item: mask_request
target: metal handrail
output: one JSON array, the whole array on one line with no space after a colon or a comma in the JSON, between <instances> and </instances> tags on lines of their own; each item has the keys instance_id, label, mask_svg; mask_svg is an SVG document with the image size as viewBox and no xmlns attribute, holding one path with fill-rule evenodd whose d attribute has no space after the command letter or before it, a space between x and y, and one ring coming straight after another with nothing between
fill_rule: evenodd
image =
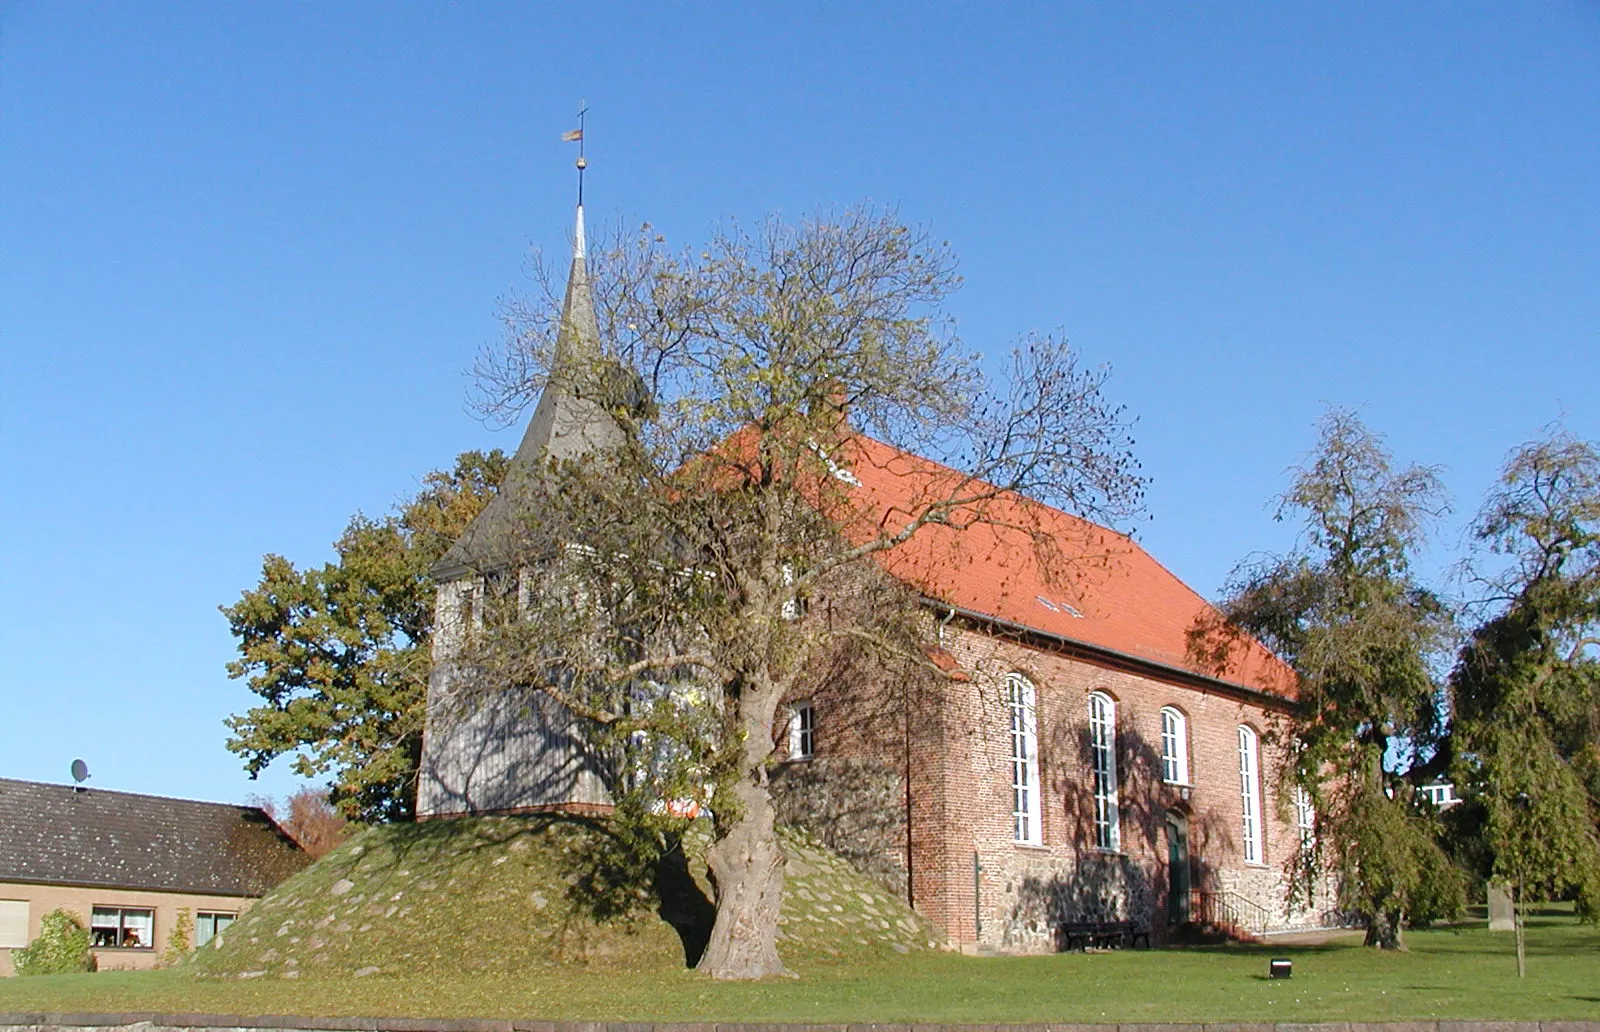
<instances>
[{"instance_id":1,"label":"metal handrail","mask_svg":"<svg viewBox=\"0 0 1600 1032\"><path fill-rule=\"evenodd\" d=\"M1216 925L1228 925L1253 934L1264 934L1270 926L1271 914L1269 910L1253 900L1231 890L1219 890L1215 891L1193 890L1194 912L1201 921Z\"/></svg>"}]
</instances>

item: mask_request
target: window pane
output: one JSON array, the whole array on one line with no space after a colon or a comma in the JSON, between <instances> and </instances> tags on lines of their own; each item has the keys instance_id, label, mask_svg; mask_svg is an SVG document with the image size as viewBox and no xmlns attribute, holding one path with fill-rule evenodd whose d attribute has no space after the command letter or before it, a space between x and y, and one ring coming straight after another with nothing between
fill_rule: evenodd
<instances>
[{"instance_id":1,"label":"window pane","mask_svg":"<svg viewBox=\"0 0 1600 1032\"><path fill-rule=\"evenodd\" d=\"M154 929L153 910L141 909L123 909L122 914L122 940L120 945L130 948L152 948L154 944Z\"/></svg>"},{"instance_id":2,"label":"window pane","mask_svg":"<svg viewBox=\"0 0 1600 1032\"><path fill-rule=\"evenodd\" d=\"M230 913L212 912L199 912L196 916L196 947L203 946L215 936L229 926L234 921L235 915Z\"/></svg>"},{"instance_id":3,"label":"window pane","mask_svg":"<svg viewBox=\"0 0 1600 1032\"><path fill-rule=\"evenodd\" d=\"M120 911L114 908L94 907L91 912L91 945L95 947L115 947L119 944L120 924Z\"/></svg>"},{"instance_id":4,"label":"window pane","mask_svg":"<svg viewBox=\"0 0 1600 1032\"><path fill-rule=\"evenodd\" d=\"M1176 784L1188 784L1186 719L1176 710L1169 707L1161 710L1162 732L1162 776L1164 781Z\"/></svg>"},{"instance_id":5,"label":"window pane","mask_svg":"<svg viewBox=\"0 0 1600 1032\"><path fill-rule=\"evenodd\" d=\"M1260 862L1262 855L1262 843L1258 804L1259 788L1257 741L1255 733L1245 725L1238 728L1240 782L1241 786L1241 811L1244 857L1247 862Z\"/></svg>"},{"instance_id":6,"label":"window pane","mask_svg":"<svg viewBox=\"0 0 1600 1032\"><path fill-rule=\"evenodd\" d=\"M1096 847L1116 850L1120 845L1115 729L1115 709L1113 701L1107 696L1097 692L1090 695L1089 702L1092 763L1093 767Z\"/></svg>"},{"instance_id":7,"label":"window pane","mask_svg":"<svg viewBox=\"0 0 1600 1032\"><path fill-rule=\"evenodd\" d=\"M1038 810L1039 780L1035 689L1031 682L1017 675L1007 677L1007 697L1013 803L1014 837L1016 841L1037 844L1042 841L1042 827Z\"/></svg>"}]
</instances>

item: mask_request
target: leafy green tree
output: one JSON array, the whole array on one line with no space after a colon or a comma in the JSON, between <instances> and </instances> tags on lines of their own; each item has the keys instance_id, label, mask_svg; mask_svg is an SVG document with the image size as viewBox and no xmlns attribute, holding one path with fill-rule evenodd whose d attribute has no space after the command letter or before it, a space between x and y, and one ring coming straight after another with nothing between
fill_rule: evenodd
<instances>
[{"instance_id":1,"label":"leafy green tree","mask_svg":"<svg viewBox=\"0 0 1600 1032\"><path fill-rule=\"evenodd\" d=\"M40 933L28 946L13 950L12 956L16 974L23 975L76 973L95 970L88 929L77 915L59 907L41 917Z\"/></svg>"},{"instance_id":2,"label":"leafy green tree","mask_svg":"<svg viewBox=\"0 0 1600 1032\"><path fill-rule=\"evenodd\" d=\"M499 450L461 454L452 470L427 474L421 492L379 521L356 514L336 544L337 560L303 571L280 555L265 556L260 584L223 609L241 654L227 666L230 677L244 678L263 703L228 719L229 749L242 756L252 777L281 755L294 755L293 770L304 778L333 774L332 801L347 818L369 821L404 819L414 814L434 614L434 588L428 570L493 495L505 474L508 459Z\"/></svg>"},{"instance_id":3,"label":"leafy green tree","mask_svg":"<svg viewBox=\"0 0 1600 1032\"><path fill-rule=\"evenodd\" d=\"M1469 804L1481 807L1483 844L1491 878L1512 884L1519 907L1530 892L1547 898L1574 895L1582 912L1593 920L1600 908L1600 661L1600 452L1595 444L1562 432L1521 447L1512 455L1476 520L1476 579L1486 590L1481 605L1486 615L1461 650L1454 672L1456 778ZM1519 974L1524 966L1518 918Z\"/></svg>"},{"instance_id":4,"label":"leafy green tree","mask_svg":"<svg viewBox=\"0 0 1600 1032\"><path fill-rule=\"evenodd\" d=\"M1435 816L1413 798L1420 759L1430 754L1444 730L1443 696L1431 664L1450 640L1451 624L1444 606L1414 580L1411 567L1429 520L1444 511L1443 490L1435 470L1422 467L1397 468L1383 443L1350 412L1334 410L1322 418L1318 448L1281 500L1277 518L1303 517L1302 535L1294 552L1243 569L1235 578L1223 609L1232 626L1198 628L1193 639L1201 652L1232 632L1249 631L1289 662L1299 675L1300 707L1285 730L1283 782L1307 791L1315 808L1315 835L1291 862L1291 884L1304 890L1317 871L1331 867L1339 879L1342 904L1365 917L1368 945L1402 950L1404 922L1446 914L1460 904L1461 881L1439 845Z\"/></svg>"},{"instance_id":5,"label":"leafy green tree","mask_svg":"<svg viewBox=\"0 0 1600 1032\"><path fill-rule=\"evenodd\" d=\"M598 753L615 757L614 793L621 822L670 830L672 815L699 805L712 813L712 841L706 853L716 915L698 969L720 979L784 974L776 943L785 864L768 787L785 700L811 688L850 649L872 659L864 668L924 663L931 626L912 593L884 577L880 562L932 528L1004 523L1047 553L1055 542L1009 494L1015 491L1108 521L1139 505L1142 490L1121 410L1104 402L1101 370L1084 370L1063 341L1036 337L1017 350L1004 382L992 385L952 332L939 304L958 283L947 247L879 212L857 210L798 226L771 220L752 235L734 227L695 252L671 255L648 229L598 259L596 306L606 345L586 348L551 289L547 304L516 320L509 350L487 384L496 399L528 398L542 385L603 402L617 426L608 446L585 458L551 463L520 515L522 577L489 578L490 596L506 599L507 619L486 613L459 662L491 692L522 691L530 709L552 698L583 719ZM890 511L863 483L869 475L909 478ZM878 442L947 459L951 469L907 460Z\"/></svg>"}]
</instances>

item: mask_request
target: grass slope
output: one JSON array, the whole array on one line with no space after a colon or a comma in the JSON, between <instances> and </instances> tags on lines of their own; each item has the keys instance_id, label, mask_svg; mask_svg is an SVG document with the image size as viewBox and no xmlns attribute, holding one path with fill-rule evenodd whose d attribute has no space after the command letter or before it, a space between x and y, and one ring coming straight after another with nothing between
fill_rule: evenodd
<instances>
[{"instance_id":1,"label":"grass slope","mask_svg":"<svg viewBox=\"0 0 1600 1032\"><path fill-rule=\"evenodd\" d=\"M1476 928L1411 932L1409 954L1383 954L1354 945L1197 948L1008 958L977 958L934 952L860 954L849 958L797 954L788 959L800 977L751 983L715 983L680 968L625 973L576 967L527 971L519 976L379 974L371 977L219 979L197 980L184 970L0 979L0 1011L129 1011L650 1021L765 1021L791 1023L890 1023L1007 1024L1041 1022L1393 1021L1423 1019L1600 1019L1600 934L1566 916L1545 915L1531 922L1529 975L1518 980L1510 935ZM1267 959L1273 955L1294 959L1292 980L1267 980Z\"/></svg>"},{"instance_id":2,"label":"grass slope","mask_svg":"<svg viewBox=\"0 0 1600 1032\"><path fill-rule=\"evenodd\" d=\"M607 877L607 839L599 825L563 818L464 818L378 827L367 831L279 887L184 966L195 975L215 977L322 978L406 973L415 977L509 974L574 969L667 973L685 966L685 949L677 932L656 914L659 902L647 887L617 888ZM825 850L788 835L784 844L791 858L781 929L785 954L800 960L863 957L930 948L931 930L902 902Z\"/></svg>"}]
</instances>

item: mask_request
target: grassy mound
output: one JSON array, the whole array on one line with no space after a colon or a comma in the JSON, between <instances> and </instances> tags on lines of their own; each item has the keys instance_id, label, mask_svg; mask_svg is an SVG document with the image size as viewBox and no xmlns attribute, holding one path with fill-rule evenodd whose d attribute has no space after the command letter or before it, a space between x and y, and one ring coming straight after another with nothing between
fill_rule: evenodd
<instances>
[{"instance_id":1,"label":"grassy mound","mask_svg":"<svg viewBox=\"0 0 1600 1032\"><path fill-rule=\"evenodd\" d=\"M187 966L201 976L312 978L398 974L526 973L531 970L579 967L643 972L681 969L695 950L689 916L703 925L708 914L702 864L687 863L692 874L647 885L617 881L614 853L602 824L557 817L460 819L378 827L366 831L279 887L193 957ZM903 953L930 948L934 935L923 920L878 884L810 841L785 833L784 844L790 860L780 934L780 950L794 961Z\"/></svg>"}]
</instances>

